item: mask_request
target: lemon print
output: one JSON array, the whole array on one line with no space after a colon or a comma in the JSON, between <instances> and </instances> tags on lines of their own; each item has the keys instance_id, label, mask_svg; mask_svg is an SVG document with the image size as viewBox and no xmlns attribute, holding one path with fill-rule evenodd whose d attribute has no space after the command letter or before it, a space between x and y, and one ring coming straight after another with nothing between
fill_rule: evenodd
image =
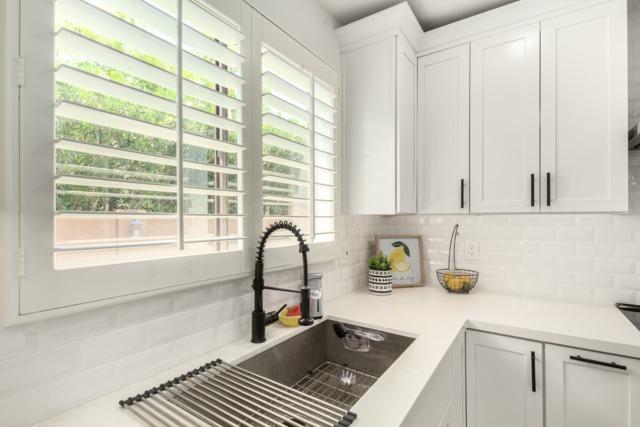
<instances>
[{"instance_id":1,"label":"lemon print","mask_svg":"<svg viewBox=\"0 0 640 427\"><path fill-rule=\"evenodd\" d=\"M403 247L398 247L390 252L388 258L393 272L405 272L409 270L411 266L411 261L407 259Z\"/></svg>"}]
</instances>

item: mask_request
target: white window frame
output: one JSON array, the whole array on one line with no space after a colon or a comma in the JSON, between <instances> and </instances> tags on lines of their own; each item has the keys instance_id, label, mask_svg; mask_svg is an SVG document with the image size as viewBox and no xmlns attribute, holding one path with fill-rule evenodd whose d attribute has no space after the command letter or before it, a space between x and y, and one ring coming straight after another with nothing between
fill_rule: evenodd
<instances>
[{"instance_id":1,"label":"white window frame","mask_svg":"<svg viewBox=\"0 0 640 427\"><path fill-rule=\"evenodd\" d=\"M260 78L261 74L260 48L256 51L252 46L261 45L263 37L268 37L271 43L312 70L322 80L333 85L337 91L336 110L340 110L340 80L337 72L269 21L243 1L207 0L241 24L251 42L245 44L246 48L243 75L247 77L244 117L248 117L242 139L247 147L245 154L245 207L244 230L247 237L241 250L201 255L191 255L57 271L53 267L53 183L52 164L54 147L51 135L54 114L51 101L43 99L42 93L53 93L53 55L36 55L46 49L53 53L53 37L47 31L53 28L53 3L49 0L21 0L0 3L1 42L0 63L0 82L3 95L0 101L0 133L5 143L0 144L2 188L0 199L0 269L2 320L4 324L15 324L58 316L203 285L249 277L253 269L254 244L261 231L261 102ZM266 270L299 267L300 261L297 246L268 249L266 259ZM336 259L337 234L333 242L310 243L309 263L318 263ZM340 117L338 112L336 139L336 218L339 213ZM28 153L26 142L30 137L48 141L48 146L40 145L48 154ZM43 36L24 41L19 27L38 28ZM24 68L24 85L19 87L18 61L21 57L28 58ZM50 38L50 46L34 45ZM40 117L39 121L30 123L26 117ZM37 78L49 72L52 79ZM38 13L28 13L30 8L36 9ZM42 171L48 175L43 179Z\"/></svg>"}]
</instances>

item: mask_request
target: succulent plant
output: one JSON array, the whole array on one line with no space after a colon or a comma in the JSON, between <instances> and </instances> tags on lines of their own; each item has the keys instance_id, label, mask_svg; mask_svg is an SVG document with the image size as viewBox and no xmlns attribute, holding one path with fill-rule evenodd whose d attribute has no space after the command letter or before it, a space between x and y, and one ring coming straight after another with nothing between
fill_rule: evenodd
<instances>
[{"instance_id":1,"label":"succulent plant","mask_svg":"<svg viewBox=\"0 0 640 427\"><path fill-rule=\"evenodd\" d=\"M386 271L391 270L391 265L387 257L379 250L373 257L369 258L368 262L369 268L373 270Z\"/></svg>"}]
</instances>

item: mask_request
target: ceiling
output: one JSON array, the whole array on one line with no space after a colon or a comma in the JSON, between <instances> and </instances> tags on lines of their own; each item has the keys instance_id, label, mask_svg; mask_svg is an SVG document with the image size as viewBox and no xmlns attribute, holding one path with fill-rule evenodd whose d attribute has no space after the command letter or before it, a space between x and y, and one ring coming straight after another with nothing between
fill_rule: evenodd
<instances>
[{"instance_id":1,"label":"ceiling","mask_svg":"<svg viewBox=\"0 0 640 427\"><path fill-rule=\"evenodd\" d=\"M421 25L425 31L504 5L516 0L407 0ZM402 2L404 0L318 0L341 25L345 25L354 21Z\"/></svg>"}]
</instances>

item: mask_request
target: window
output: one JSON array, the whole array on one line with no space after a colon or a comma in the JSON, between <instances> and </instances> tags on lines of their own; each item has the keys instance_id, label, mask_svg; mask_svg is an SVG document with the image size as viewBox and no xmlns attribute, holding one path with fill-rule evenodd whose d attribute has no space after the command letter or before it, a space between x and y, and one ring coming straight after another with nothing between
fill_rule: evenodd
<instances>
[{"instance_id":1,"label":"window","mask_svg":"<svg viewBox=\"0 0 640 427\"><path fill-rule=\"evenodd\" d=\"M15 129L15 182L20 194L14 198L16 233L11 249L23 254L19 260L18 292L11 296L21 315L102 305L105 301L182 286L194 286L247 275L253 269L252 246L264 223L286 218L299 224L314 245L311 260L317 262L334 258L330 242L335 238L336 134L337 72L242 1L206 0L24 0L10 10L20 25L15 27L16 47L24 61L24 83L16 90L20 100ZM278 236L268 267L292 265L291 239Z\"/></svg>"},{"instance_id":2,"label":"window","mask_svg":"<svg viewBox=\"0 0 640 427\"><path fill-rule=\"evenodd\" d=\"M55 195L55 268L67 268L178 255L176 252L203 253L240 249L242 235L243 157L242 86L241 67L245 59L241 53L242 34L237 26L224 20L204 4L183 0L181 35L177 26L177 0L57 0L55 4L56 29L55 44ZM180 47L182 65L177 64Z\"/></svg>"},{"instance_id":3,"label":"window","mask_svg":"<svg viewBox=\"0 0 640 427\"><path fill-rule=\"evenodd\" d=\"M299 226L309 241L330 241L334 239L335 185L335 115L334 102L336 97L329 85L314 77L313 73L263 43L262 48L262 152L263 227L277 220L289 221ZM295 243L295 239L288 233L275 232L271 241L271 246L281 246Z\"/></svg>"}]
</instances>

